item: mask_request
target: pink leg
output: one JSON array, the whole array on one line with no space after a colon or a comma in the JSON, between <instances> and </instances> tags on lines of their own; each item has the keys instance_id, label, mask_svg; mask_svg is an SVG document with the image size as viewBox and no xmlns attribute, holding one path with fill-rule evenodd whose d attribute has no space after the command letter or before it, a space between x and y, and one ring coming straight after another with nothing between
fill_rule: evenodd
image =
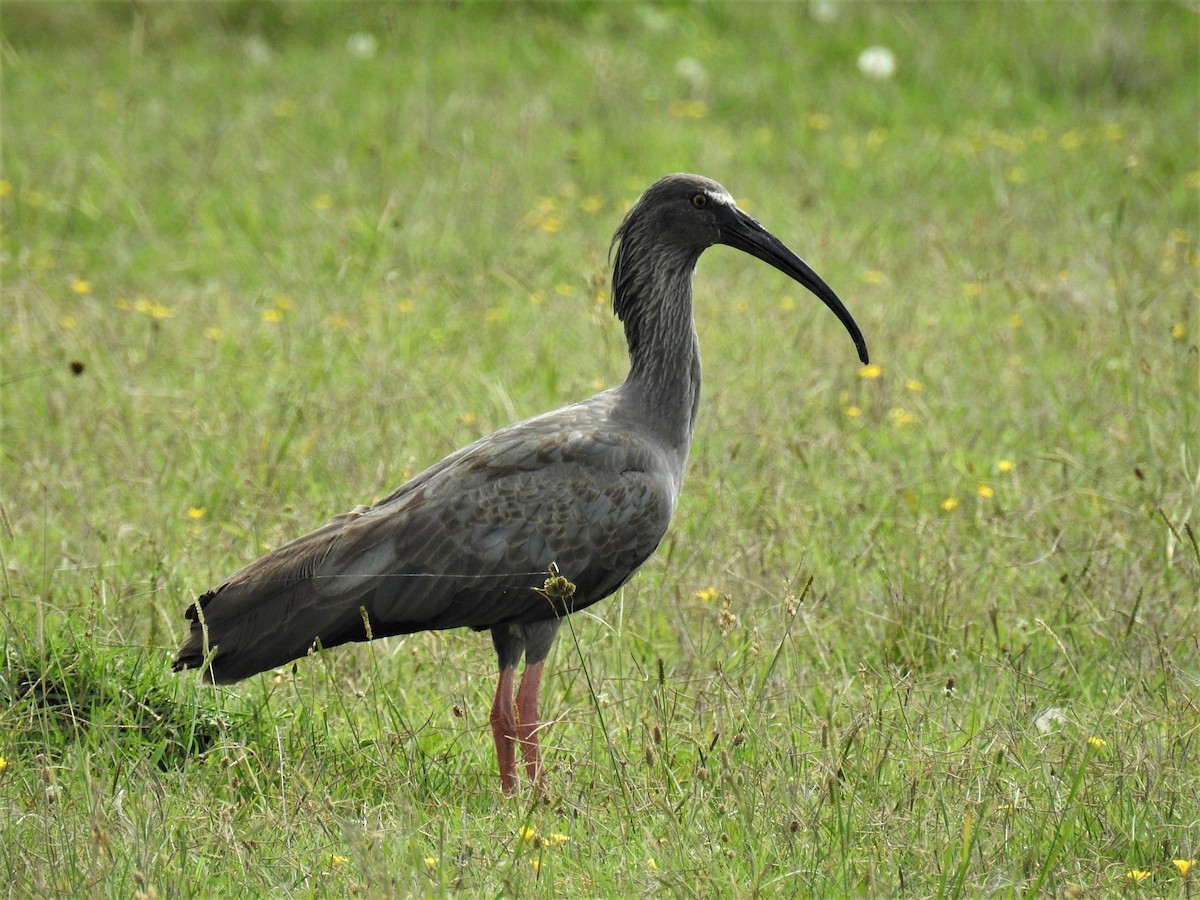
<instances>
[{"instance_id":1,"label":"pink leg","mask_svg":"<svg viewBox=\"0 0 1200 900\"><path fill-rule=\"evenodd\" d=\"M529 779L539 792L544 794L546 789L544 772L542 767L538 731L540 727L538 705L543 664L539 663L525 666L516 699L516 739L520 742Z\"/></svg>"},{"instance_id":2,"label":"pink leg","mask_svg":"<svg viewBox=\"0 0 1200 900\"><path fill-rule=\"evenodd\" d=\"M516 770L515 745L518 735L518 726L514 716L513 697L514 668L505 668L500 670L497 689L489 720L492 728L495 743L502 790L506 794L510 794L515 790L517 781Z\"/></svg>"}]
</instances>

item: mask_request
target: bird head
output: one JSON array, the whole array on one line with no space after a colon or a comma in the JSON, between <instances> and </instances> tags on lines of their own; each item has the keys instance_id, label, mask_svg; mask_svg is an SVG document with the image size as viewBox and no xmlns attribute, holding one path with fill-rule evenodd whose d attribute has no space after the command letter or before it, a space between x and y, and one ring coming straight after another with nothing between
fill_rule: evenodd
<instances>
[{"instance_id":1,"label":"bird head","mask_svg":"<svg viewBox=\"0 0 1200 900\"><path fill-rule=\"evenodd\" d=\"M614 245L632 240L648 240L696 258L705 249L717 243L736 248L769 264L799 283L824 303L839 319L850 334L862 362L868 362L868 353L864 337L853 318L837 295L816 272L752 217L739 208L728 191L712 179L690 174L673 174L661 178L648 188L629 211L614 238Z\"/></svg>"}]
</instances>

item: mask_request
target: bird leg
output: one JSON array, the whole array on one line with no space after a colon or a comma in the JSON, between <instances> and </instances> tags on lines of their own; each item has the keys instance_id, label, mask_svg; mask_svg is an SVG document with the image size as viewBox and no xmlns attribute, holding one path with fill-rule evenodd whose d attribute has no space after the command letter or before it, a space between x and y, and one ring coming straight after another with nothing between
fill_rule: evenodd
<instances>
[{"instance_id":1,"label":"bird leg","mask_svg":"<svg viewBox=\"0 0 1200 900\"><path fill-rule=\"evenodd\" d=\"M506 795L514 792L517 784L515 750L515 743L518 738L518 728L513 706L513 687L515 666L507 666L500 669L497 690L489 718L496 746L496 750L502 790Z\"/></svg>"},{"instance_id":2,"label":"bird leg","mask_svg":"<svg viewBox=\"0 0 1200 900\"><path fill-rule=\"evenodd\" d=\"M544 662L560 625L560 619L552 619L531 623L494 626L491 631L499 666L499 680L490 718L495 741L502 789L506 795L516 790L516 744L520 744L530 782L540 797L547 797L547 791L541 758L538 731L540 727L538 705ZM514 699L513 695L515 669L523 656L526 664Z\"/></svg>"},{"instance_id":3,"label":"bird leg","mask_svg":"<svg viewBox=\"0 0 1200 900\"><path fill-rule=\"evenodd\" d=\"M546 790L544 771L542 767L538 732L540 728L538 705L543 662L525 665L516 700L516 740L520 742L527 772L530 782L543 795Z\"/></svg>"}]
</instances>

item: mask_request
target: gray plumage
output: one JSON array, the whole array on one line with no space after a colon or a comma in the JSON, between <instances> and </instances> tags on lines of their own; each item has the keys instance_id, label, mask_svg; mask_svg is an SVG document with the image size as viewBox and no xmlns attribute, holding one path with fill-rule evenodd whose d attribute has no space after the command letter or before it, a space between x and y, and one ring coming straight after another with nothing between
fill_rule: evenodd
<instances>
[{"instance_id":1,"label":"gray plumage","mask_svg":"<svg viewBox=\"0 0 1200 900\"><path fill-rule=\"evenodd\" d=\"M653 184L630 210L614 236L613 306L626 331L632 370L623 384L578 403L511 425L453 453L372 506L344 514L248 565L187 608L190 630L174 664L176 669L201 667L213 647L204 678L218 682L234 681L305 656L312 648L433 629L462 627L491 630L502 674L492 718L504 790L515 787L513 745L522 743L531 780L542 781L536 731L538 678L562 616L589 606L616 591L652 554L664 536L678 498L696 419L701 377L698 343L692 319L691 275L703 249L722 242L765 260L815 292L847 326L865 363L867 356L861 333L837 297L816 274L738 207L720 185L696 175L671 175ZM569 599L552 599L540 590L552 564L577 588ZM512 671L524 653L527 665L513 716Z\"/></svg>"}]
</instances>

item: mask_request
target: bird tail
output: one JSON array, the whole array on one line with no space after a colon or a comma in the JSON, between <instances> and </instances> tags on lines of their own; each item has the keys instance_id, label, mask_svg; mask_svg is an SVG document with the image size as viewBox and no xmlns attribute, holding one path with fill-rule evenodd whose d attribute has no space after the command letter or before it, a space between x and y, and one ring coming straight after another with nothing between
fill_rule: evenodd
<instances>
[{"instance_id":1,"label":"bird tail","mask_svg":"<svg viewBox=\"0 0 1200 900\"><path fill-rule=\"evenodd\" d=\"M189 632L172 665L172 669L177 672L192 669L202 669L202 679L205 683L216 684L231 683L284 662L251 662L241 653L242 659L234 652L235 646L242 643L237 637L236 621L220 623L217 629L211 630L204 614L205 607L228 585L223 586L204 594L187 608L186 616L190 623ZM217 654L218 637L222 653Z\"/></svg>"},{"instance_id":2,"label":"bird tail","mask_svg":"<svg viewBox=\"0 0 1200 900\"><path fill-rule=\"evenodd\" d=\"M376 586L377 577L342 578L339 590L326 590L334 582L318 579L318 572L342 523L333 521L320 530L290 543L245 567L220 586L200 596L186 611L190 629L173 663L173 670L200 669L206 683L230 683L282 665L319 649L366 638L370 627L364 620L362 605Z\"/></svg>"},{"instance_id":3,"label":"bird tail","mask_svg":"<svg viewBox=\"0 0 1200 900\"><path fill-rule=\"evenodd\" d=\"M212 592L209 592L189 606L186 613L188 619L192 622L187 636L172 664L172 669L177 672L192 669L203 669L202 678L205 683L214 683L218 680L211 664L211 642L206 623L203 619L203 604Z\"/></svg>"},{"instance_id":4,"label":"bird tail","mask_svg":"<svg viewBox=\"0 0 1200 900\"><path fill-rule=\"evenodd\" d=\"M351 641L362 641L371 637L371 629L362 606L352 600L322 607L303 602L312 592L302 583L273 596L257 598L248 609L244 603L231 603L228 609L221 609L225 590L237 593L237 585L225 585L202 596L187 609L187 616L191 621L189 632L172 665L175 671L199 669L205 682L219 684L231 683L285 664L319 650ZM299 606L308 614L296 617L292 614ZM227 611L241 607L232 617ZM290 628L284 624L289 620L293 623Z\"/></svg>"}]
</instances>

